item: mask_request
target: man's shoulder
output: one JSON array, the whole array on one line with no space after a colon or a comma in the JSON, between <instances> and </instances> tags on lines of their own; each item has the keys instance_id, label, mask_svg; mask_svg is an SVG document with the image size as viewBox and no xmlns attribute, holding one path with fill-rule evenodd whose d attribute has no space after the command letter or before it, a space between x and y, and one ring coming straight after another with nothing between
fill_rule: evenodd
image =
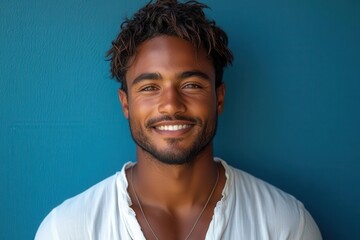
<instances>
[{"instance_id":1,"label":"man's shoulder","mask_svg":"<svg viewBox=\"0 0 360 240\"><path fill-rule=\"evenodd\" d=\"M230 177L228 177L229 181L229 188L233 188L232 190L236 195L240 196L247 201L254 203L262 203L259 205L264 206L274 207L276 206L280 207L285 210L288 208L292 209L303 209L303 204L292 195L265 181L249 173L237 168L227 165Z\"/></svg>"},{"instance_id":2,"label":"man's shoulder","mask_svg":"<svg viewBox=\"0 0 360 240\"><path fill-rule=\"evenodd\" d=\"M266 229L263 237L267 234L273 237L270 239L277 239L279 233L292 237L292 239L299 239L300 236L316 236L311 239L322 239L317 227L311 216L300 201L290 194L285 192L269 183L254 176L244 171L223 163L226 170L228 183L224 190L224 193L227 199L227 203L231 208L231 217L235 218L243 224L245 228L259 235L258 228ZM307 239L306 237L300 239Z\"/></svg>"},{"instance_id":3,"label":"man's shoulder","mask_svg":"<svg viewBox=\"0 0 360 240\"><path fill-rule=\"evenodd\" d=\"M125 175L125 170L130 163L126 163L121 170L95 184L77 195L66 200L61 204L52 210L57 212L69 210L74 211L78 209L83 210L87 208L94 209L94 206L105 203L107 201L116 200L112 197L118 198L115 196L119 194L123 195L124 191L126 191L127 183Z\"/></svg>"},{"instance_id":4,"label":"man's shoulder","mask_svg":"<svg viewBox=\"0 0 360 240\"><path fill-rule=\"evenodd\" d=\"M99 225L101 223L105 223L111 220L117 211L119 198L123 198L123 190L122 189L126 184L122 178L122 172L118 172L113 175L97 183L81 193L66 200L50 212L42 222L39 228L35 239L53 239L59 237L65 239L69 239L62 235L64 234L71 235L73 239L82 239L84 235L97 230L93 228Z\"/></svg>"},{"instance_id":5,"label":"man's shoulder","mask_svg":"<svg viewBox=\"0 0 360 240\"><path fill-rule=\"evenodd\" d=\"M84 191L80 193L75 196L68 199L54 209L58 211L70 209L73 211L77 209L81 209L85 210L87 208L91 208L95 205L101 204L106 199L108 195L116 194L119 177L120 177L118 172L113 175L106 178L95 184Z\"/></svg>"}]
</instances>

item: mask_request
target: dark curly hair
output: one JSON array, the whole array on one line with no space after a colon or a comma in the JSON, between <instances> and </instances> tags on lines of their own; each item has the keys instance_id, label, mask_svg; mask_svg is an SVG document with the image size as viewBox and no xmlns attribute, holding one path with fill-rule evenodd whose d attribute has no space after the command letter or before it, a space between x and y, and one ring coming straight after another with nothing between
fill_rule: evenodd
<instances>
[{"instance_id":1,"label":"dark curly hair","mask_svg":"<svg viewBox=\"0 0 360 240\"><path fill-rule=\"evenodd\" d=\"M216 86L217 88L222 82L223 72L225 67L233 62L233 56L228 47L228 38L225 32L216 25L215 21L207 19L203 11L204 8L209 8L204 4L194 1L188 1L184 3L180 3L176 0L158 0L155 2L151 1L137 12L136 12L132 18L127 18L121 25L121 30L118 36L112 43L112 47L107 53L108 60L111 60L111 76L121 83L121 89L127 92L127 87L125 77L126 71L131 65L130 61L135 54L138 46L145 41L160 35L175 36L190 42L197 48L204 48L212 60L214 65Z\"/></svg>"}]
</instances>

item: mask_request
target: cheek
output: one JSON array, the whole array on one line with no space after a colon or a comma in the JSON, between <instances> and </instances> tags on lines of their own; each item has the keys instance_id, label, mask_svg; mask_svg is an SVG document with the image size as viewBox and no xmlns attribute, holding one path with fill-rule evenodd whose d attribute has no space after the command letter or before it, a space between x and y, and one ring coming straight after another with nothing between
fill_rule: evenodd
<instances>
[{"instance_id":1,"label":"cheek","mask_svg":"<svg viewBox=\"0 0 360 240\"><path fill-rule=\"evenodd\" d=\"M187 104L192 111L193 112L197 114L205 115L209 115L209 117L213 116L216 112L216 99L215 95L213 95L209 94L209 95L198 97L196 97L192 98L187 101Z\"/></svg>"},{"instance_id":2,"label":"cheek","mask_svg":"<svg viewBox=\"0 0 360 240\"><path fill-rule=\"evenodd\" d=\"M143 121L146 117L154 108L154 106L156 106L154 102L147 99L133 99L129 104L129 116L134 119L132 120L139 121Z\"/></svg>"}]
</instances>

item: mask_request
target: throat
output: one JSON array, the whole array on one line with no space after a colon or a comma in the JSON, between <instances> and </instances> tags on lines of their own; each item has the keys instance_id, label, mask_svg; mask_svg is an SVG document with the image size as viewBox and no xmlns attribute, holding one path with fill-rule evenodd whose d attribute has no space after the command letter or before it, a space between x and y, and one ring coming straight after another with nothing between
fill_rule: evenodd
<instances>
[{"instance_id":1,"label":"throat","mask_svg":"<svg viewBox=\"0 0 360 240\"><path fill-rule=\"evenodd\" d=\"M133 203L132 207L136 214L137 219L147 239L184 239L186 240L190 238L195 239L204 239L209 225L211 221L214 209L218 198L215 193L219 182L220 175L218 166L216 169L216 178L212 181L212 185L207 190L207 195L202 194L197 200L189 204L188 197L181 191L185 196L180 195L179 192L173 196L167 197L165 202L170 204L159 204L159 201L153 201L146 199L146 195L140 193L137 183L135 180L134 165L130 170L129 176L130 194ZM170 198L174 202L169 202Z\"/></svg>"}]
</instances>

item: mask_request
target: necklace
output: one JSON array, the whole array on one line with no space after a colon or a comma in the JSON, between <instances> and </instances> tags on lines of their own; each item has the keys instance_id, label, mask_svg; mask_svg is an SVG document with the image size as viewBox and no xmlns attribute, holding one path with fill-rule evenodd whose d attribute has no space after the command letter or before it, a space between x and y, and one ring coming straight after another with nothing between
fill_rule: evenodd
<instances>
[{"instance_id":1,"label":"necklace","mask_svg":"<svg viewBox=\"0 0 360 240\"><path fill-rule=\"evenodd\" d=\"M194 230L201 217L203 213L207 207L214 192L216 188L219 178L219 170L217 166L217 177L216 181L208 198L205 204L197 218L192 227L190 231L185 239L186 240L188 239ZM132 166L131 169L131 187L141 212L144 218L147 225L151 231L156 240L160 240L159 239L155 233L148 220L147 217L146 217L139 199L134 187L133 180L133 170L134 166Z\"/></svg>"}]
</instances>

